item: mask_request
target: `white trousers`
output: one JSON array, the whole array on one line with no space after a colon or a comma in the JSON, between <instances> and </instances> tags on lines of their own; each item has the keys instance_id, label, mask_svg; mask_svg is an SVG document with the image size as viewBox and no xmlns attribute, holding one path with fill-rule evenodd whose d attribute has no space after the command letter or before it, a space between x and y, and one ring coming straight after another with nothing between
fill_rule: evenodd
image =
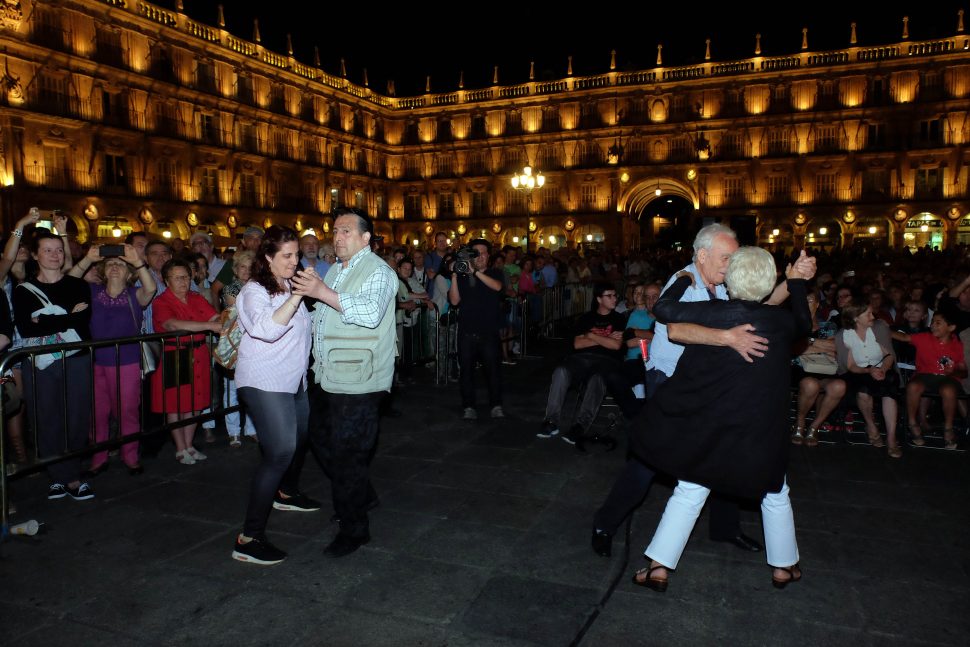
<instances>
[{"instance_id":1,"label":"white trousers","mask_svg":"<svg viewBox=\"0 0 970 647\"><path fill-rule=\"evenodd\" d=\"M653 539L644 552L647 557L671 569L676 568L698 517L710 492L708 488L686 481L679 481L666 507ZM761 506L767 561L772 567L789 567L799 562L799 557L794 526L793 513L789 496L789 489L785 480L779 493L767 493L761 501Z\"/></svg>"}]
</instances>

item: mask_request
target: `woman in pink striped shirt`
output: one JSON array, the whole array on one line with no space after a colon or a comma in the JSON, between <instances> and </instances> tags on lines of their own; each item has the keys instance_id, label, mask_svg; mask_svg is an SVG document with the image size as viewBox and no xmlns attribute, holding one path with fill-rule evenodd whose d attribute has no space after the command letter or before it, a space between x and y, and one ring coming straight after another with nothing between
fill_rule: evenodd
<instances>
[{"instance_id":1,"label":"woman in pink striped shirt","mask_svg":"<svg viewBox=\"0 0 970 647\"><path fill-rule=\"evenodd\" d=\"M235 372L238 396L252 416L263 455L253 477L247 513L242 533L237 537L232 557L240 561L266 565L280 563L287 555L266 540L265 530L270 510L307 511L319 510L320 504L300 493L297 484L302 461L293 459L306 441L309 411L306 378L311 344L310 317L300 295L291 294L290 281L298 266L298 238L296 232L286 227L274 226L266 230L252 265L251 280L243 286L236 300L239 322L243 330Z\"/></svg>"}]
</instances>

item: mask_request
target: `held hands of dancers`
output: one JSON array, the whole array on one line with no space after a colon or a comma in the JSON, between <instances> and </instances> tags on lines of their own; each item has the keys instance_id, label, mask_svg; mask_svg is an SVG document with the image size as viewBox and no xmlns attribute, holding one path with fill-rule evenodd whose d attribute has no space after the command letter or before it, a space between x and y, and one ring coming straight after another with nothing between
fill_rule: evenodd
<instances>
[{"instance_id":1,"label":"held hands of dancers","mask_svg":"<svg viewBox=\"0 0 970 647\"><path fill-rule=\"evenodd\" d=\"M322 300L329 289L325 284L317 272L312 268L306 268L296 272L291 280L291 290L292 294Z\"/></svg>"},{"instance_id":2,"label":"held hands of dancers","mask_svg":"<svg viewBox=\"0 0 970 647\"><path fill-rule=\"evenodd\" d=\"M804 249L800 251L798 258L797 258L794 263L786 265L785 276L789 279L800 279L809 280L815 276L817 262L815 257L809 257Z\"/></svg>"}]
</instances>

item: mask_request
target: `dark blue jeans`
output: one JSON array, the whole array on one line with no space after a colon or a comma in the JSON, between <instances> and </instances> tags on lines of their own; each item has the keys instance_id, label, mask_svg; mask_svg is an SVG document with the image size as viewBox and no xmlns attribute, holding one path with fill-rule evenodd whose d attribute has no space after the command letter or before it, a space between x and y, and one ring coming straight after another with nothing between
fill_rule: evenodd
<instances>
[{"instance_id":1,"label":"dark blue jeans","mask_svg":"<svg viewBox=\"0 0 970 647\"><path fill-rule=\"evenodd\" d=\"M298 492L297 483L302 462L293 461L298 446L306 446L309 411L307 392L301 388L297 393L271 392L249 387L240 387L237 392L239 399L245 404L247 413L252 416L260 446L262 457L253 477L243 533L249 537L263 537L276 490L282 489L288 493Z\"/></svg>"}]
</instances>

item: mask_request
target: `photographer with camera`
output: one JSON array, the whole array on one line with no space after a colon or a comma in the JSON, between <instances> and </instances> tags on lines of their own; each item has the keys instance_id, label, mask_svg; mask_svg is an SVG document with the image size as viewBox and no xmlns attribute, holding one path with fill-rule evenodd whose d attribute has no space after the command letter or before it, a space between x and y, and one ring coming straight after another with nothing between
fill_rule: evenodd
<instances>
[{"instance_id":1,"label":"photographer with camera","mask_svg":"<svg viewBox=\"0 0 970 647\"><path fill-rule=\"evenodd\" d=\"M502 326L502 316L501 303L503 287L502 270L487 269L491 245L486 239L474 239L457 252L453 268L453 278L449 291L449 301L454 306L461 304L458 314L458 350L460 373L459 379L464 420L476 420L474 372L476 359L481 359L488 383L490 414L492 418L505 418L501 400L500 347L499 332Z\"/></svg>"}]
</instances>

